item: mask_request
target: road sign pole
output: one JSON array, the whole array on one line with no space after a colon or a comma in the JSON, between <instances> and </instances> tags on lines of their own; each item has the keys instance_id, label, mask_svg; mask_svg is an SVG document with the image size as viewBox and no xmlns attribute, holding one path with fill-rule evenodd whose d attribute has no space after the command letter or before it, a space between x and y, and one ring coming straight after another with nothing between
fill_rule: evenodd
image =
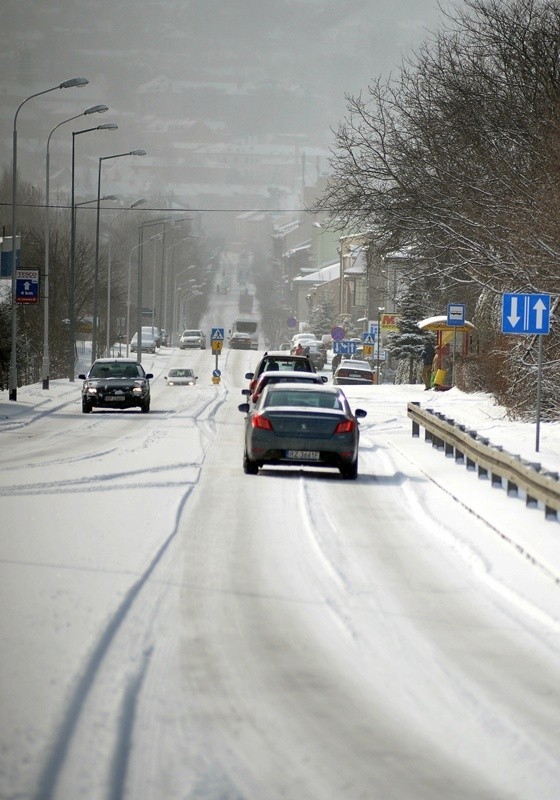
<instances>
[{"instance_id":1,"label":"road sign pole","mask_svg":"<svg viewBox=\"0 0 560 800\"><path fill-rule=\"evenodd\" d=\"M543 354L543 336L539 334L538 341L538 362L537 385L536 412L536 452L539 452L540 442L540 428L541 408L542 386Z\"/></svg>"}]
</instances>

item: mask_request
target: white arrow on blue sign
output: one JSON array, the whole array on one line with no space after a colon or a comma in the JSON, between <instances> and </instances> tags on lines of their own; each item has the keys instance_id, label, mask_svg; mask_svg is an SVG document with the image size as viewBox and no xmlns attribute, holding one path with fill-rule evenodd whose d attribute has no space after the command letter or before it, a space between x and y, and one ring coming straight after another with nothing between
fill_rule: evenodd
<instances>
[{"instance_id":1,"label":"white arrow on blue sign","mask_svg":"<svg viewBox=\"0 0 560 800\"><path fill-rule=\"evenodd\" d=\"M509 293L502 296L502 332L508 334L548 334L550 329L550 294L517 294Z\"/></svg>"},{"instance_id":2,"label":"white arrow on blue sign","mask_svg":"<svg viewBox=\"0 0 560 800\"><path fill-rule=\"evenodd\" d=\"M347 355L351 355L355 353L357 344L356 342L348 340L344 340L340 341L333 341L333 352L336 354Z\"/></svg>"}]
</instances>

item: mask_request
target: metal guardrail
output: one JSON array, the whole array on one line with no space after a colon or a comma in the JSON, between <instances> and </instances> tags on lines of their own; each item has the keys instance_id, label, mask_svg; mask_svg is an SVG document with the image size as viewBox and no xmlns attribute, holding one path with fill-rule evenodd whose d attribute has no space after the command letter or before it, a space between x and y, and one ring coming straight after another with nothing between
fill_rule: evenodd
<instances>
[{"instance_id":1,"label":"metal guardrail","mask_svg":"<svg viewBox=\"0 0 560 800\"><path fill-rule=\"evenodd\" d=\"M412 437L420 437L420 427L425 428L425 440L432 443L432 446L444 451L446 456L451 456L459 463L466 463L467 469L477 469L479 477L490 477L493 486L504 488L504 479L508 495L518 496L520 489L525 493L527 506L536 507L539 501L544 505L545 517L552 520L558 519L557 513L560 509L560 482L558 473L544 470L540 463L530 461L504 451L502 447L490 444L489 439L483 436L439 412L420 408L419 402L408 402L407 415L412 421Z\"/></svg>"}]
</instances>

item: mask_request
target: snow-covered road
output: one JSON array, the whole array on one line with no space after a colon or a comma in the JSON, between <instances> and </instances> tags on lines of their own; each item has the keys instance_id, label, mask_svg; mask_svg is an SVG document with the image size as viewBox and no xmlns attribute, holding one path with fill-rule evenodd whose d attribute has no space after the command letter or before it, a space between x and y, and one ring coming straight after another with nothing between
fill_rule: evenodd
<instances>
[{"instance_id":1,"label":"snow-covered road","mask_svg":"<svg viewBox=\"0 0 560 800\"><path fill-rule=\"evenodd\" d=\"M241 472L242 415L237 410L245 373L255 362L254 353L224 351L222 384L209 381L214 360L209 351L188 353L164 349L144 364L154 372L151 412L80 412L79 383L55 382L48 396L35 386L21 392L17 408L0 397L0 640L0 798L174 800L367 800L556 799L560 790L560 561L556 544L560 526L489 485L412 436L405 403L425 399L419 387L347 387L352 406L365 406L358 482L343 481L335 471L269 469L250 477ZM171 364L193 364L200 378L197 387L166 387L163 377ZM432 402L455 404L455 418L473 402L454 391Z\"/></svg>"}]
</instances>

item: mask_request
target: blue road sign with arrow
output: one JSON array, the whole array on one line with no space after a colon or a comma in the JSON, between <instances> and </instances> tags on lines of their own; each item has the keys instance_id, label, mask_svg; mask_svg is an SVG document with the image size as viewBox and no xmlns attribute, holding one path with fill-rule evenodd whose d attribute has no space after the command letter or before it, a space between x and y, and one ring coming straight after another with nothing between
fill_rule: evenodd
<instances>
[{"instance_id":1,"label":"blue road sign with arrow","mask_svg":"<svg viewBox=\"0 0 560 800\"><path fill-rule=\"evenodd\" d=\"M550 294L517 294L509 293L502 296L502 332L508 334L548 334L550 329Z\"/></svg>"}]
</instances>

